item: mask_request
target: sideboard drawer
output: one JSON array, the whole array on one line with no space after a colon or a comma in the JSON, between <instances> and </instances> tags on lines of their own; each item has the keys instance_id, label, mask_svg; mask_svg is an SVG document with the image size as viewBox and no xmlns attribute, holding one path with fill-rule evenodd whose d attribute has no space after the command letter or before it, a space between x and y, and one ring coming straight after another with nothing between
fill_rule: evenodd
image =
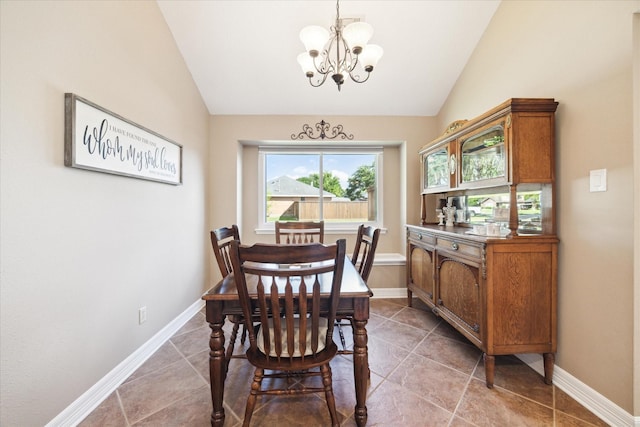
<instances>
[{"instance_id":1,"label":"sideboard drawer","mask_svg":"<svg viewBox=\"0 0 640 427\"><path fill-rule=\"evenodd\" d=\"M476 246L451 239L439 237L437 238L436 249L439 251L450 252L454 252L462 255L480 260L482 256L481 250L481 246Z\"/></svg>"},{"instance_id":2,"label":"sideboard drawer","mask_svg":"<svg viewBox=\"0 0 640 427\"><path fill-rule=\"evenodd\" d=\"M423 231L410 230L409 233L408 238L411 240L422 242L422 243L434 246L436 243L436 239L434 235L429 233L421 232Z\"/></svg>"}]
</instances>

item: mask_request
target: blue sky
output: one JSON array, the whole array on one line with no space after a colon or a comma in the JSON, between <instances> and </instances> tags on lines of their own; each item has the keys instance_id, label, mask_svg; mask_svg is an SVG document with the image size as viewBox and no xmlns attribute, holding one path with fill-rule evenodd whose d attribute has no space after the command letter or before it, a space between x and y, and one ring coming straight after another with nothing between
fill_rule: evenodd
<instances>
[{"instance_id":1,"label":"blue sky","mask_svg":"<svg viewBox=\"0 0 640 427\"><path fill-rule=\"evenodd\" d=\"M295 179L307 176L313 173L318 173L319 169L320 158L318 154L266 154L266 173L267 179L272 179L285 175ZM323 167L324 171L329 171L340 180L343 189L346 189L348 185L348 178L362 165L369 165L373 163L376 157L376 154L324 154L323 161Z\"/></svg>"}]
</instances>

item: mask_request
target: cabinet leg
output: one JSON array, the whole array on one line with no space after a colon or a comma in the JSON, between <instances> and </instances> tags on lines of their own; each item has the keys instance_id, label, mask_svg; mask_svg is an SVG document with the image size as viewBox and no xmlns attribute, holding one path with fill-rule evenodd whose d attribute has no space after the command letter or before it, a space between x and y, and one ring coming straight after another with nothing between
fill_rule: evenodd
<instances>
[{"instance_id":1,"label":"cabinet leg","mask_svg":"<svg viewBox=\"0 0 640 427\"><path fill-rule=\"evenodd\" d=\"M544 382L548 385L552 384L554 365L555 357L554 353L543 353L544 367Z\"/></svg>"},{"instance_id":2,"label":"cabinet leg","mask_svg":"<svg viewBox=\"0 0 640 427\"><path fill-rule=\"evenodd\" d=\"M491 355L487 355L486 353L483 355L485 370L486 386L489 388L493 388L494 383L495 365L495 356Z\"/></svg>"},{"instance_id":3,"label":"cabinet leg","mask_svg":"<svg viewBox=\"0 0 640 427\"><path fill-rule=\"evenodd\" d=\"M410 307L412 307L412 291L408 289L407 290L407 296L408 300L407 301L407 305Z\"/></svg>"}]
</instances>

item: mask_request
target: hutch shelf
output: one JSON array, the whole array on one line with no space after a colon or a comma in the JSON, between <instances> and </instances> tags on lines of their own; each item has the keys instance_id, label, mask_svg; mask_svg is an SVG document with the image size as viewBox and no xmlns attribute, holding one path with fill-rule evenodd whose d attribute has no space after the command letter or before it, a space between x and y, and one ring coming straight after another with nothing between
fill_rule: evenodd
<instances>
[{"instance_id":1,"label":"hutch shelf","mask_svg":"<svg viewBox=\"0 0 640 427\"><path fill-rule=\"evenodd\" d=\"M421 165L421 224L406 225L407 249L407 285L409 306L414 296L425 302L432 310L464 335L484 353L487 387L493 387L496 355L527 353L543 354L545 383L551 384L556 346L557 237L555 211L555 129L554 116L558 103L551 99L534 99L512 98L473 120L452 122L443 135L423 147L419 153ZM442 209L451 211L455 207L455 223L442 226Z\"/></svg>"}]
</instances>

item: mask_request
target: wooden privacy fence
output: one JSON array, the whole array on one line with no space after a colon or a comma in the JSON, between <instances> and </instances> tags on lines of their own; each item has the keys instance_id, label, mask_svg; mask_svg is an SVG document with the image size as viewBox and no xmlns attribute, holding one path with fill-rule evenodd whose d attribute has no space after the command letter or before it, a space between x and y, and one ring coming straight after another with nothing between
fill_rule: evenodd
<instances>
[{"instance_id":1,"label":"wooden privacy fence","mask_svg":"<svg viewBox=\"0 0 640 427\"><path fill-rule=\"evenodd\" d=\"M286 220L309 220L318 219L319 215L319 203L314 201L301 201L270 201L268 209L268 217ZM368 201L325 201L323 204L323 216L325 220L330 221L335 219L344 220L354 220L365 221L370 220L369 215L369 205Z\"/></svg>"}]
</instances>

